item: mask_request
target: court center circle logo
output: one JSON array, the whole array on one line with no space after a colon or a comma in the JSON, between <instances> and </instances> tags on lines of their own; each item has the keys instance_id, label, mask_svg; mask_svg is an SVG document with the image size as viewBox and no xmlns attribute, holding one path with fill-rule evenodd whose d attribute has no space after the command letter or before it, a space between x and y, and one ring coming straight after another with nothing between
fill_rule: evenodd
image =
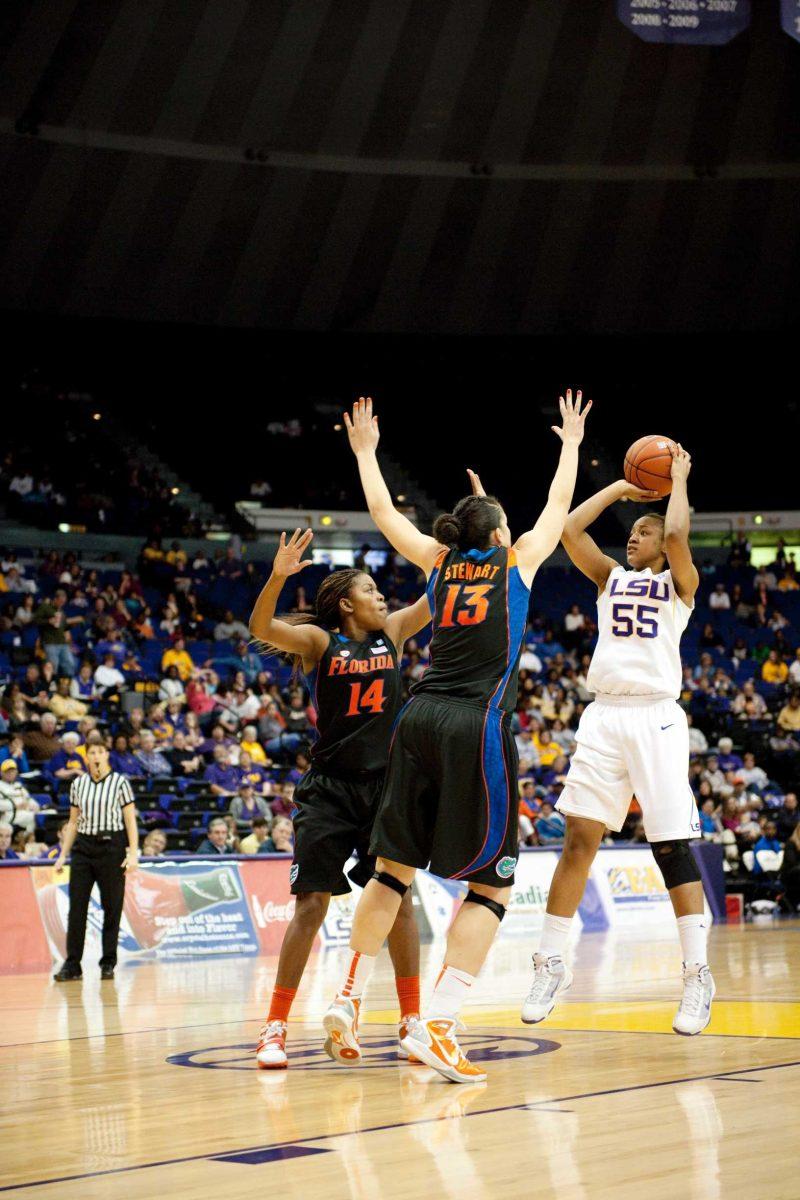
<instances>
[{"instance_id":1,"label":"court center circle logo","mask_svg":"<svg viewBox=\"0 0 800 1200\"><path fill-rule=\"evenodd\" d=\"M473 1063L494 1063L549 1053L560 1048L560 1043L551 1040L520 1035L489 1034L476 1032L460 1036L459 1041ZM166 1060L169 1065L215 1070L255 1070L255 1042L243 1042L232 1044L207 1047L169 1056ZM292 1039L288 1047L292 1070L330 1070L341 1072L341 1067L330 1060L323 1050L320 1037ZM397 1065L397 1037L387 1035L366 1035L361 1038L362 1056L362 1069L380 1068Z\"/></svg>"}]
</instances>

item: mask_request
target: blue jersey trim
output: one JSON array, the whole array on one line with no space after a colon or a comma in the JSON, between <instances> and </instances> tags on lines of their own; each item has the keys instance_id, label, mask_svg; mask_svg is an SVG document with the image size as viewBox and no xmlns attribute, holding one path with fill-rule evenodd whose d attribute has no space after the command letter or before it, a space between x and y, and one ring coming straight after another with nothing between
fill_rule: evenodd
<instances>
[{"instance_id":1,"label":"blue jersey trim","mask_svg":"<svg viewBox=\"0 0 800 1200\"><path fill-rule=\"evenodd\" d=\"M484 733L482 753L483 778L487 802L487 830L484 843L477 857L452 878L459 878L475 873L491 863L502 847L509 819L510 785L503 746L503 713L495 708L487 711Z\"/></svg>"},{"instance_id":2,"label":"blue jersey trim","mask_svg":"<svg viewBox=\"0 0 800 1200\"><path fill-rule=\"evenodd\" d=\"M479 562L483 562L493 555L497 552L498 547L493 547L486 550L470 549L464 553L464 557L472 561Z\"/></svg>"},{"instance_id":3,"label":"blue jersey trim","mask_svg":"<svg viewBox=\"0 0 800 1200\"><path fill-rule=\"evenodd\" d=\"M526 628L530 597L530 590L523 580L516 566L511 566L508 571L508 633L509 639L507 668L491 701L492 707L498 707L502 704L511 675L516 667Z\"/></svg>"}]
</instances>

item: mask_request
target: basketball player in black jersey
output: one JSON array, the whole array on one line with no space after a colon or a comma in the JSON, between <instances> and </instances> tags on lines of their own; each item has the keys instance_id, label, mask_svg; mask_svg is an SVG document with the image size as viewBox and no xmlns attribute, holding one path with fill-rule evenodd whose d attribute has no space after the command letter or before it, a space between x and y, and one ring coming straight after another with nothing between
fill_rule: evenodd
<instances>
[{"instance_id":1,"label":"basketball player in black jersey","mask_svg":"<svg viewBox=\"0 0 800 1200\"><path fill-rule=\"evenodd\" d=\"M349 876L362 887L374 872L375 859L369 856L370 835L385 771L392 728L401 700L399 660L405 640L423 628L431 618L426 598L391 615L371 576L359 570L336 571L323 581L316 596L316 611L299 618L275 619L275 610L285 579L311 564L302 558L314 535L296 530L288 542L282 533L271 576L255 604L249 631L271 651L290 655L309 679L318 716L319 738L311 751L312 764L294 792L294 853L289 882L297 904L282 945L270 1009L257 1048L257 1063L263 1070L287 1067L286 1040L289 1012L309 956L332 896L351 891L342 869L355 850L360 860ZM410 898L401 906L389 936L389 950L395 969L401 1012L400 1033L404 1034L408 1017L419 1012L419 938Z\"/></svg>"},{"instance_id":2,"label":"basketball player in black jersey","mask_svg":"<svg viewBox=\"0 0 800 1200\"><path fill-rule=\"evenodd\" d=\"M378 427L371 400L360 399L345 422L371 515L380 530L399 553L425 570L433 628L431 663L397 720L371 849L378 857L376 874L363 893L354 918L346 978L323 1023L340 1060L355 1065L360 1059L357 1029L362 996L375 959L418 868L468 883L468 894L449 931L445 961L424 1019L410 1021L403 1047L454 1082L482 1082L487 1076L466 1058L456 1040L459 1010L485 959L507 905L517 857L517 754L507 720L516 703L518 662L528 613L529 593L536 570L558 545L573 495L585 418L590 408L569 392L560 401L562 426L553 428L563 446L546 505L534 527L513 545L504 512L496 498L472 494L435 522L433 537L424 535L394 507L377 462Z\"/></svg>"}]
</instances>

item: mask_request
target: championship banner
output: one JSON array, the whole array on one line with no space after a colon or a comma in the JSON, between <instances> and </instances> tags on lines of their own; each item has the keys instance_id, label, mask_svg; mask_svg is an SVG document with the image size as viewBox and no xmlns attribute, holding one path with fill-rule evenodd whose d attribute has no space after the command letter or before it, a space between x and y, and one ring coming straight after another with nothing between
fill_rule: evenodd
<instances>
[{"instance_id":1,"label":"championship banner","mask_svg":"<svg viewBox=\"0 0 800 1200\"><path fill-rule=\"evenodd\" d=\"M205 862L169 862L141 866L126 876L125 899L119 939L119 962L139 960L173 960L214 956L257 955L261 948L242 885L238 862L220 864ZM52 867L31 870L42 921L54 960L66 957L66 934L69 905L69 867L56 876ZM96 885L91 894L87 923L85 955L88 961L100 958L103 912Z\"/></svg>"},{"instance_id":2,"label":"championship banner","mask_svg":"<svg viewBox=\"0 0 800 1200\"><path fill-rule=\"evenodd\" d=\"M796 40L800 41L800 0L780 0L781 10L781 24L784 32Z\"/></svg>"},{"instance_id":3,"label":"championship banner","mask_svg":"<svg viewBox=\"0 0 800 1200\"><path fill-rule=\"evenodd\" d=\"M749 26L751 14L750 0L617 0L617 17L633 34L650 43L715 46L725 45ZM783 7L793 7L785 2Z\"/></svg>"}]
</instances>

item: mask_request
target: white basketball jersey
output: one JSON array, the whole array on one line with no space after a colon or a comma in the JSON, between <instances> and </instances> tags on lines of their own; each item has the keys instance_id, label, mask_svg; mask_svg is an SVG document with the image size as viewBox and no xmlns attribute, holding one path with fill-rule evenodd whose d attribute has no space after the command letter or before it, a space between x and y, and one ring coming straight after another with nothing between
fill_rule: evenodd
<instances>
[{"instance_id":1,"label":"white basketball jersey","mask_svg":"<svg viewBox=\"0 0 800 1200\"><path fill-rule=\"evenodd\" d=\"M650 568L636 572L619 566L611 571L605 588L597 600L599 636L587 678L587 689L597 694L670 697L677 700L680 696L682 679L680 639L693 611L678 596L669 569L654 575Z\"/></svg>"}]
</instances>

